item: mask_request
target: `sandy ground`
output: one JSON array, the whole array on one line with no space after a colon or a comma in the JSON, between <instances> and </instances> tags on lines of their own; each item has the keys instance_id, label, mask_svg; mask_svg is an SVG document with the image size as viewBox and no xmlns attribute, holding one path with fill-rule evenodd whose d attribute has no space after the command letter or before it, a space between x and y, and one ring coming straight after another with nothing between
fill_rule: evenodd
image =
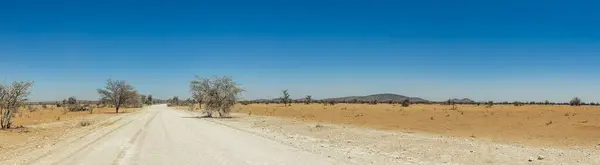
<instances>
[{"instance_id":1,"label":"sandy ground","mask_svg":"<svg viewBox=\"0 0 600 165\"><path fill-rule=\"evenodd\" d=\"M360 104L337 104L333 106L325 106L321 104L295 104L287 107L280 104L251 104L249 105L237 105L234 111L240 113L255 115L281 117L301 121L351 125L382 130L428 133L458 137L465 137L481 139L495 142L524 144L533 146L570 147L576 146L587 147L594 147L600 144L600 106L582 106L578 107L566 106L558 106L530 105L523 106L503 105L496 105L490 108L473 105L458 105L456 110L449 110L453 107L449 105L413 105L404 108L399 105L381 104L374 105Z\"/></svg>"},{"instance_id":2,"label":"sandy ground","mask_svg":"<svg viewBox=\"0 0 600 165\"><path fill-rule=\"evenodd\" d=\"M370 164L465 164L469 165L494 164L600 164L599 150L600 146L537 146L499 142L494 142L486 139L441 135L434 133L404 131L398 130L382 130L364 126L358 126L350 124L333 124L322 122L305 121L283 117L249 115L245 113L235 113L231 119L204 119L209 121L225 125L272 139L281 143L286 144L315 153L326 155L333 153L343 153L347 160L359 164L363 163Z\"/></svg>"},{"instance_id":3,"label":"sandy ground","mask_svg":"<svg viewBox=\"0 0 600 165\"><path fill-rule=\"evenodd\" d=\"M308 122L276 117L260 116L249 116L245 114L234 114L235 118L229 119L205 119L213 122L248 131L261 136L270 137L282 143L291 145L305 150L324 155L335 153L344 153L347 160L357 163L380 164L465 164L469 165L496 164L500 165L509 164L600 164L600 146L594 148L584 147L538 147L523 145L492 142L475 138L463 138L422 133L380 130L343 124L328 124Z\"/></svg>"},{"instance_id":4,"label":"sandy ground","mask_svg":"<svg viewBox=\"0 0 600 165\"><path fill-rule=\"evenodd\" d=\"M62 108L56 108L50 106L44 109L37 107L33 110L22 109L13 119L13 127L18 127L22 126L22 128L18 128L6 130L0 130L0 160L1 160L24 151L31 148L41 148L47 145L50 145L59 140L68 138L74 134L84 134L89 131L110 123L104 123L115 116L122 115L125 113L115 114L113 108L96 108L91 115L89 112L69 112L65 113ZM91 125L85 127L80 125L81 122L89 122ZM126 109L125 112L132 112L138 109Z\"/></svg>"}]
</instances>

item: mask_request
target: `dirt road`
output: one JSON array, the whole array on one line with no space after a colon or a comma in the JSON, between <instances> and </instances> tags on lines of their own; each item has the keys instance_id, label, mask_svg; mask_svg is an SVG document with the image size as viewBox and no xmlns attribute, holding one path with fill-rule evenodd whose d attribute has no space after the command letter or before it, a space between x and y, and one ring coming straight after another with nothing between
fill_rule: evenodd
<instances>
[{"instance_id":1,"label":"dirt road","mask_svg":"<svg viewBox=\"0 0 600 165\"><path fill-rule=\"evenodd\" d=\"M111 164L142 164L146 165L153 164L349 164L344 160L336 159L332 156L315 154L274 141L264 137L223 125L200 119L188 113L169 108L164 105L158 105L149 107L132 115L126 117L113 124L82 137L77 138L71 141L64 141L47 148L41 149L5 162L0 162L2 164Z\"/></svg>"}]
</instances>

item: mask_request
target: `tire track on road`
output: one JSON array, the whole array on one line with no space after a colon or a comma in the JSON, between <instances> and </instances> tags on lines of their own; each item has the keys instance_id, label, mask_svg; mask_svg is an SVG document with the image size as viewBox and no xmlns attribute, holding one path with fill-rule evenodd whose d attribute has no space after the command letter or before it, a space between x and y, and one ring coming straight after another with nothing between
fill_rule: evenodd
<instances>
[{"instance_id":1,"label":"tire track on road","mask_svg":"<svg viewBox=\"0 0 600 165\"><path fill-rule=\"evenodd\" d=\"M135 133L125 146L119 153L117 156L117 157L113 162L112 164L114 165L118 165L125 157L127 152L134 144L139 139L140 135L144 132L146 132L146 129L148 126L155 118L158 114L160 112L155 112L152 117L147 121L146 122L140 130Z\"/></svg>"},{"instance_id":2,"label":"tire track on road","mask_svg":"<svg viewBox=\"0 0 600 165\"><path fill-rule=\"evenodd\" d=\"M96 138L80 147L76 150L74 151L80 151L89 147L93 144L97 143L100 140L104 138L113 133L121 128L130 124L134 121L135 121L135 118L133 118L131 119L125 123L113 129L97 138ZM58 161L57 161L51 164L56 165L61 165L65 163L59 163L62 162L72 157L79 152L73 152L68 155L69 156L64 157ZM31 162L36 162L43 158L51 153L52 152L48 152L47 154ZM83 137L78 140L80 140L84 138L86 136L83 136ZM68 146L64 146L60 148L64 148Z\"/></svg>"},{"instance_id":3,"label":"tire track on road","mask_svg":"<svg viewBox=\"0 0 600 165\"><path fill-rule=\"evenodd\" d=\"M76 132L73 133L72 136L80 136L69 142L66 144L71 144L80 141L86 137L87 135L98 132L102 130L104 124L117 122L128 116L122 116L118 118L113 120L109 119L98 123L100 125L99 128L93 129L95 128L83 130ZM52 148L47 151L43 152L43 154L32 159L28 159L23 162L26 164L31 164L40 160L46 157L54 152L65 148L69 146L68 145L64 145L57 148ZM70 138L68 137L65 137L58 139L58 141L68 140ZM129 123L124 123L127 124Z\"/></svg>"}]
</instances>

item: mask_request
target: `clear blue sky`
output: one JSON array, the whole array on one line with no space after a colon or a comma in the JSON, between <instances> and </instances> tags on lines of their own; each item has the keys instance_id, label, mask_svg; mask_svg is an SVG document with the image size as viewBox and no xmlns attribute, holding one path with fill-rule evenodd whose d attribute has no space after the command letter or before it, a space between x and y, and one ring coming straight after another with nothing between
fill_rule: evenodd
<instances>
[{"instance_id":1,"label":"clear blue sky","mask_svg":"<svg viewBox=\"0 0 600 165\"><path fill-rule=\"evenodd\" d=\"M566 0L512 0L492 1L470 0L450 1L436 0L407 1L349 0L342 1L318 0L286 1L266 0L181 1L127 0L83 1L79 0L49 1L0 1L0 77L6 83L17 80L35 81L32 100L58 100L70 96L86 99L98 99L95 89L102 87L105 80L109 78L126 80L135 85L140 92L162 98L174 96L189 97L188 82L195 76L230 75L247 90L243 98L250 99L279 97L281 89L288 89L295 99L311 94L315 98L370 94L387 92L438 100L467 97L477 100L537 100L566 101L575 96L580 96L585 101L600 101L600 4L594 1Z\"/></svg>"}]
</instances>

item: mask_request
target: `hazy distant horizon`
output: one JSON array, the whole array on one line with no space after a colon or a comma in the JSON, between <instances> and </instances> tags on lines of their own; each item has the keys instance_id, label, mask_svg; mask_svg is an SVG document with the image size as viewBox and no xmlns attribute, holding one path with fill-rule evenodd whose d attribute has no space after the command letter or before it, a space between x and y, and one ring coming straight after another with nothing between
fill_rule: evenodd
<instances>
[{"instance_id":1,"label":"hazy distant horizon","mask_svg":"<svg viewBox=\"0 0 600 165\"><path fill-rule=\"evenodd\" d=\"M194 75L209 76L232 76L245 90L244 99L277 98L283 89L288 89L294 99L312 95L315 99L381 93L393 93L433 100L446 100L450 98L469 98L479 101L542 101L565 102L576 96L587 102L600 100L600 78L595 76L600 68L600 12L592 2L574 1L554 1L548 2L530 1L498 2L469 0L459 3L448 1L274 1L270 0L250 1L185 1L104 1L100 3L70 0L60 3L9 1L0 6L0 23L0 84L15 81L35 81L31 97L33 101L61 100L70 96L86 100L99 99L95 89L102 88L107 78L126 80L138 88L140 93L164 99L174 96L189 98L188 86Z\"/></svg>"}]
</instances>

